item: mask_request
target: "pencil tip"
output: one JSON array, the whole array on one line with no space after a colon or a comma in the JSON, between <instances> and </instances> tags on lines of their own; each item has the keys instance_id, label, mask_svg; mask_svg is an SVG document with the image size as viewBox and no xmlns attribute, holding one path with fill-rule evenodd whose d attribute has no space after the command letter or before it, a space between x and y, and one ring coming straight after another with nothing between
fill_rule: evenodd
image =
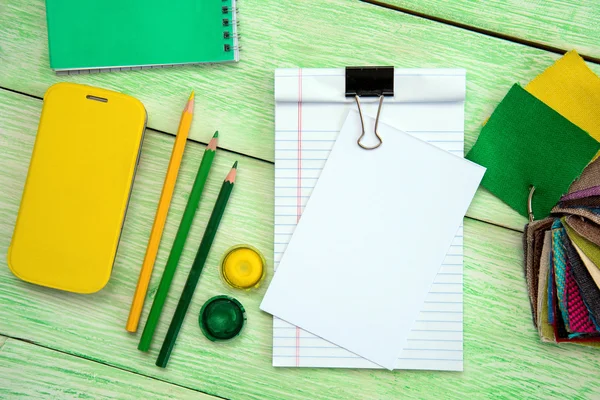
<instances>
[{"instance_id":1,"label":"pencil tip","mask_svg":"<svg viewBox=\"0 0 600 400\"><path fill-rule=\"evenodd\" d=\"M236 176L237 172L237 166L238 162L236 161L227 176L225 180L225 182L228 182L233 184L235 181Z\"/></svg>"},{"instance_id":2,"label":"pencil tip","mask_svg":"<svg viewBox=\"0 0 600 400\"><path fill-rule=\"evenodd\" d=\"M213 136L209 142L206 149L209 150L216 151L217 147L218 137L218 130Z\"/></svg>"},{"instance_id":3,"label":"pencil tip","mask_svg":"<svg viewBox=\"0 0 600 400\"><path fill-rule=\"evenodd\" d=\"M194 104L194 100L195 96L194 95L194 91L192 91L192 92L185 107L184 112L188 112L192 113L193 112Z\"/></svg>"}]
</instances>

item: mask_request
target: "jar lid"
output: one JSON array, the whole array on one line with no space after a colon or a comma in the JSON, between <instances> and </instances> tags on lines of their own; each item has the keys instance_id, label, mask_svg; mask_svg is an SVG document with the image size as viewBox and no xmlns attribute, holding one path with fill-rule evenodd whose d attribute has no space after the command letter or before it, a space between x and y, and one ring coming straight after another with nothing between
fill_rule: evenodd
<instances>
[{"instance_id":1,"label":"jar lid","mask_svg":"<svg viewBox=\"0 0 600 400\"><path fill-rule=\"evenodd\" d=\"M218 341L231 339L237 336L243 328L246 318L245 311L241 303L237 300L224 294L210 299L205 303L201 309L199 317L199 325L204 335L211 341Z\"/></svg>"},{"instance_id":2,"label":"jar lid","mask_svg":"<svg viewBox=\"0 0 600 400\"><path fill-rule=\"evenodd\" d=\"M255 248L249 245L236 245L227 250L221 261L221 276L227 284L235 288L242 289L249 289L258 287L265 275L266 267L266 262L263 255Z\"/></svg>"}]
</instances>

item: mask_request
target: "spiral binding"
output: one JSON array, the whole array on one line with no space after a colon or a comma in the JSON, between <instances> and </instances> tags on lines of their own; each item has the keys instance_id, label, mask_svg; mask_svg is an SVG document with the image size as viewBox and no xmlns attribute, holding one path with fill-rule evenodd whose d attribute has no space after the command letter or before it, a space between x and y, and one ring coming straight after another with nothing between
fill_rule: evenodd
<instances>
[{"instance_id":1,"label":"spiral binding","mask_svg":"<svg viewBox=\"0 0 600 400\"><path fill-rule=\"evenodd\" d=\"M236 0L232 0L231 5L225 5L221 6L221 10L223 15L222 21L222 25L224 28L228 27L232 27L232 33L228 30L223 30L223 39L228 40L233 39L233 45L224 42L223 49L225 52L229 52L233 51L236 53L234 57L236 60L239 59L239 52L241 49L239 45L239 41L240 37L238 33L239 26L239 22L237 18L237 15L239 11L236 5Z\"/></svg>"}]
</instances>

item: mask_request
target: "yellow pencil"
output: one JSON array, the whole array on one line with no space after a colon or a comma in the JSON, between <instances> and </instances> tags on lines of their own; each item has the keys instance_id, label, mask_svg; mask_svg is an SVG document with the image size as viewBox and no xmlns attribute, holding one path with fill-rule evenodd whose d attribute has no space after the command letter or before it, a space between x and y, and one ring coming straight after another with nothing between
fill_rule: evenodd
<instances>
[{"instance_id":1,"label":"yellow pencil","mask_svg":"<svg viewBox=\"0 0 600 400\"><path fill-rule=\"evenodd\" d=\"M141 270L126 326L126 330L130 332L136 332L137 330L146 295L152 272L162 235L180 166L193 116L194 100L194 92L192 92L183 112L173 148L155 218Z\"/></svg>"}]
</instances>

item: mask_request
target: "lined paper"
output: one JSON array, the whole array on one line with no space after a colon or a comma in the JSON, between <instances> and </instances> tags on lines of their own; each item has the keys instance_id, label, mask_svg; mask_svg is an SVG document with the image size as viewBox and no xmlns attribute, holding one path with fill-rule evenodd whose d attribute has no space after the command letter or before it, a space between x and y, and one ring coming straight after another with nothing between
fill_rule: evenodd
<instances>
[{"instance_id":1,"label":"lined paper","mask_svg":"<svg viewBox=\"0 0 600 400\"><path fill-rule=\"evenodd\" d=\"M275 84L276 99L275 170L275 219L274 256L276 268L295 229L345 118L349 110L357 105L343 97L343 69L286 69L276 71ZM413 91L396 89L399 98L386 99L381 115L382 121L454 154L463 156L465 70L411 70L395 69L396 86L401 81ZM407 344L398 360L397 369L462 370L463 364L463 235L461 226L456 235L426 299L417 321L409 334ZM369 368L380 368L374 364L290 324L275 318L273 329L273 366ZM367 99L363 103L363 112L374 117L377 106ZM435 94L436 90L440 92L439 99Z\"/></svg>"}]
</instances>

